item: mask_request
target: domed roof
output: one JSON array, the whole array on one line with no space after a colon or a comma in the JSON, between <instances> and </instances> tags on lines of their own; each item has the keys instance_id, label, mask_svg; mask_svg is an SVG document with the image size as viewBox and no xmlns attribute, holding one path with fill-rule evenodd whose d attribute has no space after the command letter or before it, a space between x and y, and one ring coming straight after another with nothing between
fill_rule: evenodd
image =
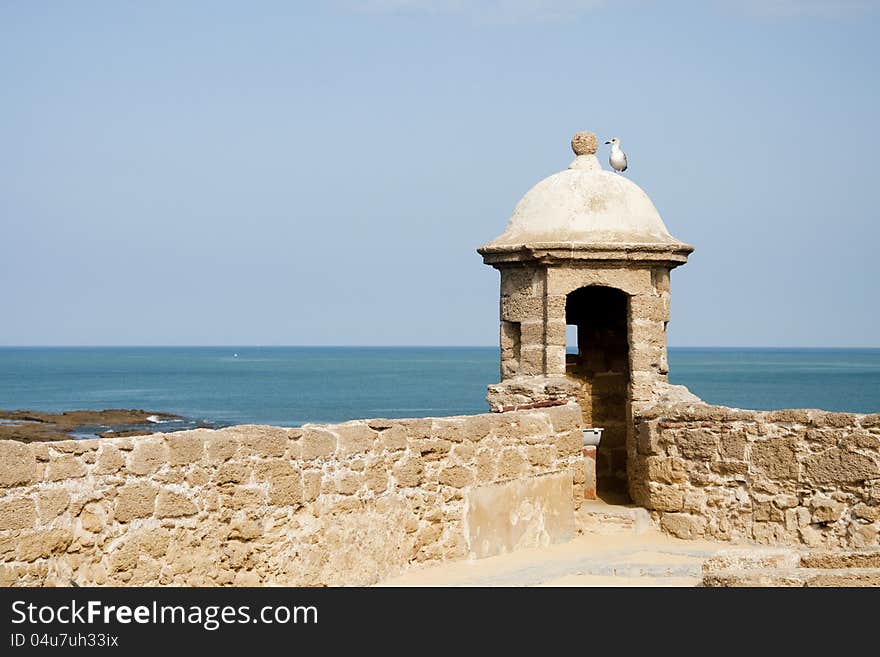
<instances>
[{"instance_id":1,"label":"domed roof","mask_svg":"<svg viewBox=\"0 0 880 657\"><path fill-rule=\"evenodd\" d=\"M603 170L595 154L596 140L592 133L577 133L571 142L577 157L567 169L543 179L528 191L516 206L504 233L479 250L507 249L514 246L543 244L600 245L613 248L619 245L666 245L675 246L683 244L671 236L650 199L640 187L621 174Z\"/></svg>"}]
</instances>

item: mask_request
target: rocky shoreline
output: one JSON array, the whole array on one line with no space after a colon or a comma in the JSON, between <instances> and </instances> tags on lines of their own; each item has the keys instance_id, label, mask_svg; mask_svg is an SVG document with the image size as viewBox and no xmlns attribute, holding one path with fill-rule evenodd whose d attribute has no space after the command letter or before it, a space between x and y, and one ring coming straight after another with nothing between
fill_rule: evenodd
<instances>
[{"instance_id":1,"label":"rocky shoreline","mask_svg":"<svg viewBox=\"0 0 880 657\"><path fill-rule=\"evenodd\" d=\"M86 434L97 437L114 437L148 435L157 432L161 423L185 419L178 415L139 409L105 409L103 410L77 410L60 413L50 413L27 410L0 410L0 440L15 440L23 442L37 442L66 440L79 438Z\"/></svg>"}]
</instances>

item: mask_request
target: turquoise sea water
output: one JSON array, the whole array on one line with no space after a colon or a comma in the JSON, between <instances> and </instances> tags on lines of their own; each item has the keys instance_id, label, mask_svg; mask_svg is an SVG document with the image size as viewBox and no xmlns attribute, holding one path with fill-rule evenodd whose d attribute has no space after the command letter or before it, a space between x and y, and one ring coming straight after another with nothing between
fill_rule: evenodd
<instances>
[{"instance_id":1,"label":"turquoise sea water","mask_svg":"<svg viewBox=\"0 0 880 657\"><path fill-rule=\"evenodd\" d=\"M357 418L467 414L485 412L485 386L498 380L498 349L490 348L163 347L159 348L0 348L0 408L57 411L78 409L133 408L169 412L218 425L242 423L297 425L307 422L334 422ZM863 412L880 412L880 349L672 349L669 355L671 382L684 384L708 402L754 409L807 408Z\"/></svg>"}]
</instances>

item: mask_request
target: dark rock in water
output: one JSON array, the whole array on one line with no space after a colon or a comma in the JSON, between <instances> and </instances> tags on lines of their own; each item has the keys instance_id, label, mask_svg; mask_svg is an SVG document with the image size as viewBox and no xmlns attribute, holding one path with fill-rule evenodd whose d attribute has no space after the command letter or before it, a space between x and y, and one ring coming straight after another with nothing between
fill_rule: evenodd
<instances>
[{"instance_id":1,"label":"dark rock in water","mask_svg":"<svg viewBox=\"0 0 880 657\"><path fill-rule=\"evenodd\" d=\"M0 440L16 440L24 442L56 441L77 438L84 428L90 428L88 433L104 437L147 435L155 432L148 429L150 424L157 421L182 420L182 416L139 409L106 409L97 411L91 410L79 410L60 413L48 413L26 410L6 411L0 409Z\"/></svg>"},{"instance_id":2,"label":"dark rock in water","mask_svg":"<svg viewBox=\"0 0 880 657\"><path fill-rule=\"evenodd\" d=\"M125 437L129 437L146 435L150 435L155 432L139 429L122 429L120 430L109 430L97 434L98 437L102 438Z\"/></svg>"}]
</instances>

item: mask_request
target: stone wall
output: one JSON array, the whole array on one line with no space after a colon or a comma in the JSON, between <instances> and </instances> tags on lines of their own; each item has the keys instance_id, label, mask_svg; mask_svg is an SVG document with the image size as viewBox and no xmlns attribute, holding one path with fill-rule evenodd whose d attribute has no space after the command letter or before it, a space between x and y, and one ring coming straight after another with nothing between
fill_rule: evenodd
<instances>
[{"instance_id":1,"label":"stone wall","mask_svg":"<svg viewBox=\"0 0 880 657\"><path fill-rule=\"evenodd\" d=\"M631 494L635 502L651 510L663 529L682 538L706 537L771 544L803 544L828 548L877 546L880 529L880 415L861 415L810 410L750 411L694 403L655 407L639 414L629 457Z\"/></svg>"},{"instance_id":2,"label":"stone wall","mask_svg":"<svg viewBox=\"0 0 880 657\"><path fill-rule=\"evenodd\" d=\"M477 556L567 539L573 531L573 508L596 484L582 451L581 414L576 405L465 417L356 421L332 426L308 425L294 429L244 425L220 430L198 430L133 438L116 438L29 444L0 440L0 585L82 585L366 584L397 574L413 564Z\"/></svg>"},{"instance_id":3,"label":"stone wall","mask_svg":"<svg viewBox=\"0 0 880 657\"><path fill-rule=\"evenodd\" d=\"M584 287L601 286L620 290L630 298L628 333L631 350L631 369L633 373L633 402L651 402L656 381L665 381L668 368L666 353L666 324L669 320L669 266L630 268L625 264L614 267L577 266L555 267L540 265L499 266L501 277L500 315L501 373L502 382L525 376L564 376L566 372L566 302L569 294Z\"/></svg>"}]
</instances>

